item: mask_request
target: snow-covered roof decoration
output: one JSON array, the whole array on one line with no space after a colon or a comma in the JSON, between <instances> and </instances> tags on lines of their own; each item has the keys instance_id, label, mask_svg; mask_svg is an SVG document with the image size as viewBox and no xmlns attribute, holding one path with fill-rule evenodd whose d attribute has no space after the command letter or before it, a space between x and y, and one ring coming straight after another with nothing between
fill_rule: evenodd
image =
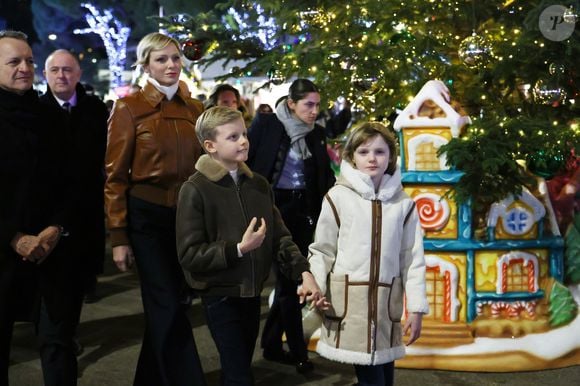
<instances>
[{"instance_id":1,"label":"snow-covered roof decoration","mask_svg":"<svg viewBox=\"0 0 580 386\"><path fill-rule=\"evenodd\" d=\"M410 103L399 114L394 123L394 129L398 131L403 128L408 127L449 127L454 138L458 137L463 126L472 122L469 116L461 116L450 104L450 92L443 82L439 80L429 80L421 89ZM425 116L419 116L419 112L424 103L430 100L432 101L443 110L446 116L433 118Z\"/></svg>"},{"instance_id":2,"label":"snow-covered roof decoration","mask_svg":"<svg viewBox=\"0 0 580 386\"><path fill-rule=\"evenodd\" d=\"M503 200L492 204L488 216L487 227L495 227L499 217L501 217L516 228L513 233L516 234L521 234L526 232L530 229L532 224L539 221L546 214L546 210L542 202L535 197L528 189L524 187L521 196L517 197L510 195ZM532 211L529 216L524 213L512 213L513 211L508 209L517 199L522 201L530 207Z\"/></svg>"}]
</instances>

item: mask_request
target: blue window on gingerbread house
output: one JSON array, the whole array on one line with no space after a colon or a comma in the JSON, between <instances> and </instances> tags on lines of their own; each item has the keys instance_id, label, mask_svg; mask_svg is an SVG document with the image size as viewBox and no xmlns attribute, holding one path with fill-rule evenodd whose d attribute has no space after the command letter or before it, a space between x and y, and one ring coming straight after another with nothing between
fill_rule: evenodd
<instances>
[{"instance_id":1,"label":"blue window on gingerbread house","mask_svg":"<svg viewBox=\"0 0 580 386\"><path fill-rule=\"evenodd\" d=\"M516 235L520 235L524 234L530 230L533 225L533 219L530 215L528 211L521 207L517 207L508 211L506 218L506 232L510 234Z\"/></svg>"}]
</instances>

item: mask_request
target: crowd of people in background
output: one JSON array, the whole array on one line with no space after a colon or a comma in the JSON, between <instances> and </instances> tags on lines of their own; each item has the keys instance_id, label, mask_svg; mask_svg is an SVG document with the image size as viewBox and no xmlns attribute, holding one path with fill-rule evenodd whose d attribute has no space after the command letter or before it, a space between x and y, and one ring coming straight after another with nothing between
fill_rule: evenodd
<instances>
[{"instance_id":1,"label":"crowd of people in background","mask_svg":"<svg viewBox=\"0 0 580 386\"><path fill-rule=\"evenodd\" d=\"M410 332L409 345L420 336L422 314L429 312L425 297L425 266L417 214L411 199L402 190L394 140L385 127L377 123L363 125L350 132L338 181L331 169L326 140L344 135L353 120L348 100L342 109L322 109L320 88L309 79L296 79L275 105L261 104L255 109L232 84L218 84L208 97L193 98L186 84L179 80L182 68L181 45L173 38L157 32L143 36L136 49L137 62L147 76L145 84L132 86L128 95L108 104L86 91L78 58L63 48L48 55L43 72L49 88L41 97L33 88L34 58L25 33L0 30L0 179L4 184L0 192L0 386L9 386L8 372L13 325L20 321L35 323L45 386L77 385L77 357L82 351L77 334L83 304L98 301L97 276L102 273L107 233L115 265L124 272L135 266L139 275L145 327L133 385L206 385L200 357L186 312L192 296L200 297L208 327L220 356L222 385L254 385L251 361L258 339L264 359L292 366L303 375L312 371L302 325L302 309L307 301L322 314L324 336L317 350L321 356L353 365L360 385L393 385L393 362L404 355L403 330ZM275 281L275 295L259 340L260 301L264 285L272 271ZM407 296L408 319L403 328L400 314L372 314L372 299L394 303L388 309L402 310L404 287L413 289ZM357 313L333 308L332 300L347 296ZM369 349L360 344L359 335L368 334L369 341L380 339ZM350 281L357 283L360 296L346 293ZM381 221L383 233L370 232ZM382 267L376 276L370 266Z\"/></svg>"}]
</instances>

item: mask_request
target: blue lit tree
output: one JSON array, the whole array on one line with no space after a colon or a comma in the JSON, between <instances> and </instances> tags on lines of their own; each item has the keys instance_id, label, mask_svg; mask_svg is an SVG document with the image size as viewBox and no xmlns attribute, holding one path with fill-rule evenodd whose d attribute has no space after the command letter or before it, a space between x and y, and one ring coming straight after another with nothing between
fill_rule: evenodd
<instances>
[{"instance_id":1,"label":"blue lit tree","mask_svg":"<svg viewBox=\"0 0 580 386\"><path fill-rule=\"evenodd\" d=\"M89 24L89 28L77 29L73 33L78 34L95 33L100 36L104 43L107 52L109 64L111 88L116 88L123 85L123 73L125 66L127 49L126 48L131 29L114 16L110 9L100 10L88 2L80 5L89 11L85 16L85 21Z\"/></svg>"}]
</instances>

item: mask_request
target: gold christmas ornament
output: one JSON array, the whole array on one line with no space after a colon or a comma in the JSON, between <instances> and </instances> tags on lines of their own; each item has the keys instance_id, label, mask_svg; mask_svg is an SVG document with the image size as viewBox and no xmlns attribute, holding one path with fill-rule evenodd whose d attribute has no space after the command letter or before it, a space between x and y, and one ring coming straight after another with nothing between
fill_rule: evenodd
<instances>
[{"instance_id":1,"label":"gold christmas ornament","mask_svg":"<svg viewBox=\"0 0 580 386\"><path fill-rule=\"evenodd\" d=\"M468 68L478 68L486 66L491 60L493 56L493 51L490 45L483 37L474 33L462 41L459 46L458 53L461 60Z\"/></svg>"}]
</instances>

